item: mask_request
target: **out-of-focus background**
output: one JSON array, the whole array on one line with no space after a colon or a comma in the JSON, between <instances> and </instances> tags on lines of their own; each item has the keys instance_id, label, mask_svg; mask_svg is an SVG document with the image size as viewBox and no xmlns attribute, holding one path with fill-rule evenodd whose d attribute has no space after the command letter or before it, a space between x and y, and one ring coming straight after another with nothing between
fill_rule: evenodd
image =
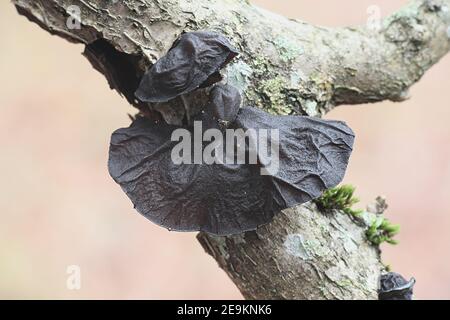
<instances>
[{"instance_id":1,"label":"out-of-focus background","mask_svg":"<svg viewBox=\"0 0 450 320\"><path fill-rule=\"evenodd\" d=\"M70 44L45 32L19 15L8 1L0 1L0 12L0 298L55 298L214 299L242 298L240 293L195 240L195 234L171 233L150 223L134 211L129 200L109 176L106 165L109 140L112 131L129 124L127 113L134 110L119 95L109 89L104 78L81 56L83 46ZM390 206L386 216L402 226L398 246L383 246L383 260L405 276L417 278L416 298L450 298L450 56L446 56L411 91L412 99L401 104L389 102L362 106L342 106L326 117L347 121L357 134L357 142L345 182L355 185L363 207L380 194L387 196ZM326 26L341 26L367 23L369 5L378 5L384 17L405 4L406 0L350 0L342 1L320 0L253 0L256 4L287 16ZM81 267L81 290L67 290L67 268L70 264Z\"/></svg>"}]
</instances>

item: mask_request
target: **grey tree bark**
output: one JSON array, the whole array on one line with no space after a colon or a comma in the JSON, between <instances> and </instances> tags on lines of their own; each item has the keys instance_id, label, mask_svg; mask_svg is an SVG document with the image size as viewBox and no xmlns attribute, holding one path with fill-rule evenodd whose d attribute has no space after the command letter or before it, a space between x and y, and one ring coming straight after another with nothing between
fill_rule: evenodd
<instances>
[{"instance_id":1,"label":"grey tree bark","mask_svg":"<svg viewBox=\"0 0 450 320\"><path fill-rule=\"evenodd\" d=\"M370 103L384 100L403 101L408 97L408 89L434 64L450 50L450 0L412 0L403 9L383 20L379 29L370 29L365 26L348 28L325 28L282 17L253 6L246 0L119 0L115 1L93 0L12 0L19 13L49 32L72 42L86 44L85 55L97 70L104 74L110 86L124 96L130 104L145 112L149 107L137 101L133 94L143 73L170 48L175 39L183 32L204 29L214 30L227 36L243 54L227 69L227 81L242 90L245 105L255 106L276 114L300 114L320 116L338 105ZM382 269L378 249L367 242L365 235L365 226L356 224L350 217L340 212L325 214L320 212L312 202L280 213L273 222L253 232L231 237L217 237L200 233L198 239L207 252L213 256L242 292L246 299L376 299L378 278ZM78 8L81 25L79 29L72 27Z\"/></svg>"}]
</instances>

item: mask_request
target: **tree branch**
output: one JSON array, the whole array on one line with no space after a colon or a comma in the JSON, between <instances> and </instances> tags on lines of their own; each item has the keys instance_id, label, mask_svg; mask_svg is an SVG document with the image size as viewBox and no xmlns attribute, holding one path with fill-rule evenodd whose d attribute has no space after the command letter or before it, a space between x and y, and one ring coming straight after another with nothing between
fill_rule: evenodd
<instances>
[{"instance_id":1,"label":"tree branch","mask_svg":"<svg viewBox=\"0 0 450 320\"><path fill-rule=\"evenodd\" d=\"M348 29L344 32L336 34L338 41L331 45L329 56L333 57L332 62L327 71L334 76L334 92L332 100L334 105L345 104L355 104L380 101L385 100L402 101L408 98L408 89L421 78L425 72L450 50L450 1L416 1L411 2L401 10L384 20L379 31L372 31L367 28Z\"/></svg>"},{"instance_id":2,"label":"tree branch","mask_svg":"<svg viewBox=\"0 0 450 320\"><path fill-rule=\"evenodd\" d=\"M388 99L398 101L405 99L407 90L435 63L450 50L450 0L416 0L384 21L379 31L371 31L365 27L351 28L323 28L284 18L253 6L244 0L223 0L219 1L199 0L121 0L114 3L97 0L12 0L19 12L51 33L73 42L86 44L85 55L97 70L105 75L111 87L126 97L129 103L142 110L148 107L134 99L134 92L144 72L169 49L176 38L184 31L207 29L219 32L227 36L242 53L240 57L227 71L227 81L242 90L245 105L255 106L277 114L295 113L313 115L321 115L338 105L372 102ZM364 232L364 228L342 213L323 215L312 203L281 212L272 223L256 231L233 237L215 237L199 233L199 239L203 246L218 262L240 289L246 298L357 299L375 299L377 295L377 283L381 268L378 249L368 244ZM71 5L77 5L80 9L81 30L67 27Z\"/></svg>"},{"instance_id":3,"label":"tree branch","mask_svg":"<svg viewBox=\"0 0 450 320\"><path fill-rule=\"evenodd\" d=\"M19 12L50 32L72 41L86 44L88 57L98 69L106 75L112 87L123 93L130 103L142 108L132 95L144 70L163 55L182 32L200 29L212 29L227 35L242 52L241 60L229 70L229 79L244 92L245 104L257 106L278 114L285 114L295 112L312 115L322 114L337 105L380 101L386 99L401 101L407 97L407 89L421 77L423 73L450 50L450 39L447 31L450 24L450 0L415 0L399 12L384 20L380 31L370 31L367 27L349 28L325 28L287 19L252 6L243 0L214 1L202 0L194 1L120 1L102 6L100 1L88 0L50 0L42 1L14 0ZM80 6L82 29L71 29L67 28L68 8L73 4Z\"/></svg>"},{"instance_id":4,"label":"tree branch","mask_svg":"<svg viewBox=\"0 0 450 320\"><path fill-rule=\"evenodd\" d=\"M378 278L383 267L380 262L379 251L368 243L363 228L355 223L348 215L337 211L327 215L320 212L314 204L310 203L292 209L284 210L268 225L261 227L257 231L230 237L218 237L200 233L198 239L206 251L217 260L220 267L224 269L240 290L246 299L377 299Z\"/></svg>"}]
</instances>

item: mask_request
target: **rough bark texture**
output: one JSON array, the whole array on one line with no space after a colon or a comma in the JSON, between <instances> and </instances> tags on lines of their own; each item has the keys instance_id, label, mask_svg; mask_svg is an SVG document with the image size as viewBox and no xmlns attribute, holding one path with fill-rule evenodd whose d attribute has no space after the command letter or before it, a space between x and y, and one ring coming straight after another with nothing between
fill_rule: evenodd
<instances>
[{"instance_id":1,"label":"rough bark texture","mask_svg":"<svg viewBox=\"0 0 450 320\"><path fill-rule=\"evenodd\" d=\"M205 250L216 259L221 267L225 270L247 299L377 299L378 278L382 268L377 250L366 241L364 229L359 226L347 215L340 212L322 214L313 203L286 210L279 214L271 224L262 227L255 232L249 232L243 235L227 237L214 237L204 234L199 234L198 238Z\"/></svg>"},{"instance_id":2,"label":"rough bark texture","mask_svg":"<svg viewBox=\"0 0 450 320\"><path fill-rule=\"evenodd\" d=\"M450 0L412 0L401 10L383 21L381 29L373 32L365 27L347 28L325 28L287 19L255 7L245 0L119 0L115 1L97 0L12 0L19 12L48 31L70 41L87 45L85 55L97 70L105 75L111 87L125 96L130 103L143 111L149 107L136 101L133 94L144 71L163 55L182 32L203 29L215 30L226 35L243 54L227 71L227 81L242 90L245 105L257 106L275 114L297 114L320 115L341 104L367 103L385 100L401 101L407 98L407 91L428 69L450 50ZM347 216L338 212L326 215L320 213L312 203L281 212L272 223L254 232L232 237L215 237L204 234L199 235L200 242L232 279L246 298L353 299L375 299L380 266L378 250L367 243L363 227L357 225ZM71 4L81 8L81 29L67 28Z\"/></svg>"}]
</instances>

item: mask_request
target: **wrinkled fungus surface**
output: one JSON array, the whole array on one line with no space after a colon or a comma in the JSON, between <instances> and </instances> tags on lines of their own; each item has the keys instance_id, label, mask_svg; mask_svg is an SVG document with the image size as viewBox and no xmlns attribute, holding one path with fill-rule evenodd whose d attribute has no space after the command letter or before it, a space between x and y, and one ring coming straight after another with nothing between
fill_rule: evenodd
<instances>
[{"instance_id":1,"label":"wrinkled fungus surface","mask_svg":"<svg viewBox=\"0 0 450 320\"><path fill-rule=\"evenodd\" d=\"M210 96L210 100L208 105L206 111L212 118L227 123L229 123L235 120L238 114L240 108L241 102L241 96L237 88L229 85L216 85L211 91Z\"/></svg>"},{"instance_id":2,"label":"wrinkled fungus surface","mask_svg":"<svg viewBox=\"0 0 450 320\"><path fill-rule=\"evenodd\" d=\"M197 118L203 125L203 132L224 118L231 121L229 128L258 130L279 130L279 149L277 170L268 170L273 163L274 154L257 149L257 162L253 164L231 164L227 162L211 164L175 164L171 156L173 148L179 143L171 140L172 133L180 127L152 121L141 117L135 120L130 127L117 130L112 136L110 150L109 166L110 174L130 198L138 211L156 224L175 231L202 231L219 235L230 235L252 230L271 221L275 214L283 209L318 198L324 190L336 186L343 178L353 146L354 134L344 123L300 116L275 116L255 108L237 108L239 99L235 96L236 91L222 86L212 91L210 103L206 112ZM258 137L250 135L246 141L246 152L250 152L251 139ZM194 127L183 127L194 136ZM261 169L266 167L268 175L261 175ZM226 137L222 146L226 145ZM195 147L192 142L192 152Z\"/></svg>"},{"instance_id":3,"label":"wrinkled fungus surface","mask_svg":"<svg viewBox=\"0 0 450 320\"><path fill-rule=\"evenodd\" d=\"M232 86L220 84L212 85L221 80L220 72L238 53L224 36L213 32L202 31L187 33L181 36L166 55L159 60L144 76L135 96L144 102L156 103L163 108L174 108L173 104L159 105L180 96L186 111L188 126L183 126L181 121L172 121L173 115L169 112L163 113L165 121L149 120L143 113L135 119L130 127L117 130L111 137L109 161L109 173L130 198L138 212L157 224L174 231L203 231L218 235L236 234L251 230L269 222L280 210L318 198L323 191L337 185L343 178L353 146L354 138L353 132L344 123L300 116L275 116L255 108L241 108L241 97L239 91ZM209 100L202 113L191 116L191 107L186 95L202 87L209 87Z\"/></svg>"},{"instance_id":4,"label":"wrinkled fungus surface","mask_svg":"<svg viewBox=\"0 0 450 320\"><path fill-rule=\"evenodd\" d=\"M381 276L380 280L379 299L382 300L412 300L413 296L413 288L416 282L413 277L409 282L398 273L391 272Z\"/></svg>"},{"instance_id":5,"label":"wrinkled fungus surface","mask_svg":"<svg viewBox=\"0 0 450 320\"><path fill-rule=\"evenodd\" d=\"M140 117L128 128L120 129L113 134L110 149L109 169L112 176L130 198L139 212L156 224L175 231L204 231L215 234L224 235L250 230L271 220L273 215L282 208L274 199L269 177L260 176L257 166L248 165L204 164L174 164L171 158L171 152L176 143L171 141L171 135L175 127L162 123L157 124Z\"/></svg>"},{"instance_id":6,"label":"wrinkled fungus surface","mask_svg":"<svg viewBox=\"0 0 450 320\"><path fill-rule=\"evenodd\" d=\"M143 102L166 102L178 96L186 94L200 87L207 87L221 80L222 78L219 71L229 63L234 57L238 55L238 52L225 37L215 32L200 31L198 32L191 32L183 34L166 55L159 60L147 71L142 80L136 93L136 97Z\"/></svg>"}]
</instances>

